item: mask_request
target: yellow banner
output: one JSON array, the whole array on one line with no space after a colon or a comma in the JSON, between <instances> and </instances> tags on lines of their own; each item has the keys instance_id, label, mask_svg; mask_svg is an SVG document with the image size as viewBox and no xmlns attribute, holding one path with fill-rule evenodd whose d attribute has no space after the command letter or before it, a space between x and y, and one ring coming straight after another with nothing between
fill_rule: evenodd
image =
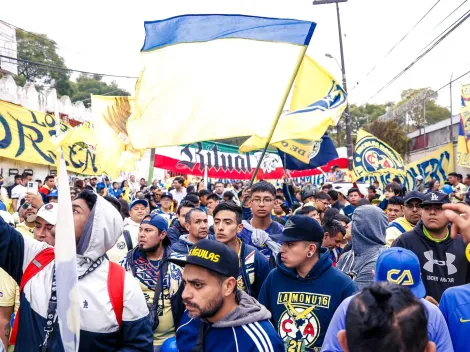
<instances>
[{"instance_id":1,"label":"yellow banner","mask_svg":"<svg viewBox=\"0 0 470 352\"><path fill-rule=\"evenodd\" d=\"M461 102L462 102L460 114L460 121L458 141L457 158L456 162L460 166L470 168L470 85L462 85Z\"/></svg>"},{"instance_id":2,"label":"yellow banner","mask_svg":"<svg viewBox=\"0 0 470 352\"><path fill-rule=\"evenodd\" d=\"M361 178L357 181L373 184L371 183L376 180L381 184L382 190L396 175L400 178L407 189L412 190L416 185L416 177L419 175L424 178L424 184L436 178L442 186L447 178L447 174L454 171L453 150L452 144L450 143L433 152L429 153L421 159L412 163L406 165L406 176L400 175L393 173L378 175L373 175Z\"/></svg>"},{"instance_id":3,"label":"yellow banner","mask_svg":"<svg viewBox=\"0 0 470 352\"><path fill-rule=\"evenodd\" d=\"M31 163L56 166L58 158L57 146L50 137L56 136L56 122L53 115L30 110L4 101L0 101L0 156L7 158ZM76 173L86 175L95 175L101 173L101 169L96 155L94 151L94 147L82 142L71 141L70 143L64 143L62 150L63 150L68 170ZM66 133L71 127L61 120L61 131Z\"/></svg>"},{"instance_id":4,"label":"yellow banner","mask_svg":"<svg viewBox=\"0 0 470 352\"><path fill-rule=\"evenodd\" d=\"M354 173L357 179L365 176L372 175L390 174L391 173L404 174L405 170L403 160L399 153L397 152L387 144L369 133L361 129L358 133L356 145L353 157L353 167Z\"/></svg>"}]
</instances>

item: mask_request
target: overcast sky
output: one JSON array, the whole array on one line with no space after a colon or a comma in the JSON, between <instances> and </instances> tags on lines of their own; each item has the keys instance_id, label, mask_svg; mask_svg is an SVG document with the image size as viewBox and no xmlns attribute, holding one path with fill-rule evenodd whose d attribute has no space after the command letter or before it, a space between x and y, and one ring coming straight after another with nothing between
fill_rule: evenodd
<instances>
[{"instance_id":1,"label":"overcast sky","mask_svg":"<svg viewBox=\"0 0 470 352\"><path fill-rule=\"evenodd\" d=\"M340 80L341 73L335 61L325 57L325 53L330 53L340 61L340 56L335 5L312 5L312 0L180 0L126 1L84 0L73 3L56 0L24 1L7 1L2 4L1 19L29 31L44 33L56 41L68 67L80 70L121 75L138 76L141 66L139 52L144 40L143 21L161 19L177 15L193 13L230 13L302 19L317 22L317 27L307 53L321 63ZM426 18L384 61L383 58L390 48L399 41L437 0L350 0L340 6L345 48L346 70L351 103L379 103L398 100L402 90L409 88L431 87L436 90L448 82L452 73L456 77L470 70L469 40L470 20L463 24L417 64L383 92L371 99L380 88L415 59L426 45L470 9L470 2L464 4L459 10L438 26L439 22L464 0L442 0ZM119 85L133 93L136 80L128 79L116 79ZM438 102L442 105L449 106L449 91L446 87L440 93ZM460 81L454 84L454 113L458 112ZM378 66L367 78L366 75L374 66ZM470 75L463 82L470 83Z\"/></svg>"}]
</instances>

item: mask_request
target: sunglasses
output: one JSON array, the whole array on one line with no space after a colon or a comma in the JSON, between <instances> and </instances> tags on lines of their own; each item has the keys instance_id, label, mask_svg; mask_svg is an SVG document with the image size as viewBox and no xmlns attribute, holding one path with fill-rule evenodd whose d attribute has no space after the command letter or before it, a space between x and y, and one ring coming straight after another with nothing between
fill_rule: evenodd
<instances>
[{"instance_id":1,"label":"sunglasses","mask_svg":"<svg viewBox=\"0 0 470 352\"><path fill-rule=\"evenodd\" d=\"M26 202L22 205L22 209L27 209L32 205Z\"/></svg>"}]
</instances>

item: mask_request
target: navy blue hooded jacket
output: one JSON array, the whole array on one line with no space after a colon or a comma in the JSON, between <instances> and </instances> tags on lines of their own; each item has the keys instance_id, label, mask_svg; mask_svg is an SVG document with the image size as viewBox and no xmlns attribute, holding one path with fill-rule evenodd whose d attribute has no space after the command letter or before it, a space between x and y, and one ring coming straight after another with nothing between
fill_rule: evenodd
<instances>
[{"instance_id":1,"label":"navy blue hooded jacket","mask_svg":"<svg viewBox=\"0 0 470 352\"><path fill-rule=\"evenodd\" d=\"M173 251L183 255L188 255L190 250L194 245L193 243L189 242L188 238L188 234L185 234L180 237L178 241L172 244L171 248ZM214 235L210 234L209 233L207 239L215 240L215 239Z\"/></svg>"},{"instance_id":2,"label":"navy blue hooded jacket","mask_svg":"<svg viewBox=\"0 0 470 352\"><path fill-rule=\"evenodd\" d=\"M272 314L273 323L284 342L287 350L311 351L322 346L325 335L334 313L343 300L357 292L357 288L355 284L349 277L332 266L329 250L321 247L319 260L305 278L299 276L296 269L287 268L281 260L280 253L277 259L277 268L271 272L263 285L258 299Z\"/></svg>"},{"instance_id":3,"label":"navy blue hooded jacket","mask_svg":"<svg viewBox=\"0 0 470 352\"><path fill-rule=\"evenodd\" d=\"M168 229L167 234L167 236L170 241L171 245L178 242L181 235L187 235L188 233L185 228L181 225L178 219L174 219L173 223L172 224Z\"/></svg>"}]
</instances>

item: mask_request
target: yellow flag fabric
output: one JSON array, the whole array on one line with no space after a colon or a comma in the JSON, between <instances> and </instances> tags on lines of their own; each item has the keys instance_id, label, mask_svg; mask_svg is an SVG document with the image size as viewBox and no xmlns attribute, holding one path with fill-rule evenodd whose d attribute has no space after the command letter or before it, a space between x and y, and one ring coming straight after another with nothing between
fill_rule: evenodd
<instances>
[{"instance_id":1,"label":"yellow flag fabric","mask_svg":"<svg viewBox=\"0 0 470 352\"><path fill-rule=\"evenodd\" d=\"M293 90L290 111L282 115L273 134L270 145L279 149L305 163L309 164L309 155L316 142L321 140L329 126L336 125L347 105L347 96L342 87L338 84L330 73L310 57L305 56L296 78ZM265 147L270 133L260 131L247 140L240 148L240 152L248 152Z\"/></svg>"},{"instance_id":2,"label":"yellow flag fabric","mask_svg":"<svg viewBox=\"0 0 470 352\"><path fill-rule=\"evenodd\" d=\"M53 141L52 137L56 135L56 121L53 115L30 110L17 105L2 101L0 101L0 156L16 160L45 165L57 166L58 158L58 144ZM101 174L101 170L99 159L95 153L95 146L88 144L86 139L81 141L71 135L71 139L61 143L67 169L78 174L89 175ZM60 132L64 133L71 129L71 126L61 120ZM74 132L80 135L80 129L77 128L78 132Z\"/></svg>"},{"instance_id":3,"label":"yellow flag fabric","mask_svg":"<svg viewBox=\"0 0 470 352\"><path fill-rule=\"evenodd\" d=\"M457 159L456 161L459 166L470 168L470 85L462 85L461 101L460 120L459 133L458 140Z\"/></svg>"},{"instance_id":4,"label":"yellow flag fabric","mask_svg":"<svg viewBox=\"0 0 470 352\"><path fill-rule=\"evenodd\" d=\"M353 169L356 179L366 176L373 175L388 174L392 173L397 174L405 174L405 168L403 160L399 153L397 152L387 144L369 133L361 129L358 132L357 140L353 156Z\"/></svg>"},{"instance_id":5,"label":"yellow flag fabric","mask_svg":"<svg viewBox=\"0 0 470 352\"><path fill-rule=\"evenodd\" d=\"M118 176L120 171L130 172L135 170L136 167L135 162L141 158L143 153L134 149L128 136L127 127L127 122L134 109L134 98L125 96L104 96L92 95L92 108L94 124L94 130L97 142L97 153L100 158L103 172L114 178Z\"/></svg>"}]
</instances>

